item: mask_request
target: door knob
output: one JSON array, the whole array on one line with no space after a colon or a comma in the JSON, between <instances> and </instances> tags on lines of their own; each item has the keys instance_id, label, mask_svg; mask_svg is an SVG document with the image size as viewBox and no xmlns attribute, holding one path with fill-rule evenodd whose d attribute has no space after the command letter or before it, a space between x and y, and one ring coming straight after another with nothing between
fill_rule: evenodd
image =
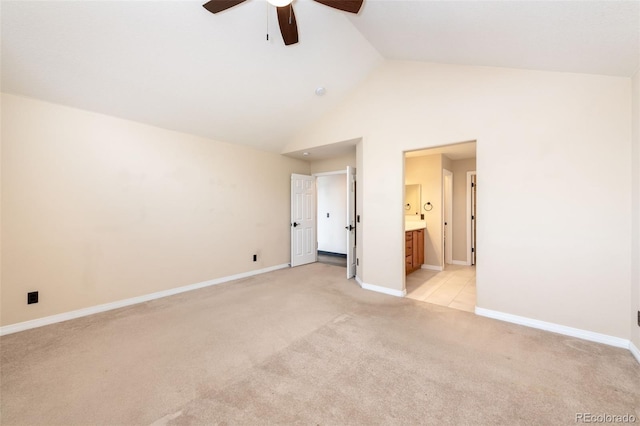
<instances>
[{"instance_id":1,"label":"door knob","mask_svg":"<svg viewBox=\"0 0 640 426\"><path fill-rule=\"evenodd\" d=\"M294 222L292 225L294 228L298 226L299 225L301 224Z\"/></svg>"},{"instance_id":2,"label":"door knob","mask_svg":"<svg viewBox=\"0 0 640 426\"><path fill-rule=\"evenodd\" d=\"M344 228L350 231L352 231L354 228L354 226L350 225L348 226L347 226Z\"/></svg>"}]
</instances>

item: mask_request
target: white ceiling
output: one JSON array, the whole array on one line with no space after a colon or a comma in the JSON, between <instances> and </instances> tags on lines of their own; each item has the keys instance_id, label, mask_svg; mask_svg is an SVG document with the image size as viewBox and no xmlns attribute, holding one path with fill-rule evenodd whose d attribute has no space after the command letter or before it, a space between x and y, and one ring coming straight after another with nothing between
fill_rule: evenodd
<instances>
[{"instance_id":1,"label":"white ceiling","mask_svg":"<svg viewBox=\"0 0 640 426\"><path fill-rule=\"evenodd\" d=\"M540 0L532 1L434 1L366 0L361 14L348 18L365 37L385 58L471 65L479 65L622 76L631 76L638 70L640 57L640 1L587 1L581 0L559 1Z\"/></svg>"},{"instance_id":2,"label":"white ceiling","mask_svg":"<svg viewBox=\"0 0 640 426\"><path fill-rule=\"evenodd\" d=\"M345 156L354 153L356 149L356 145L360 140L359 138L325 145L287 153L285 155L291 157L309 161L325 160Z\"/></svg>"},{"instance_id":3,"label":"white ceiling","mask_svg":"<svg viewBox=\"0 0 640 426\"><path fill-rule=\"evenodd\" d=\"M214 16L200 6L205 1L55 1L39 2L23 0L1 2L2 68L1 90L220 140L280 153L290 137L339 103L344 96L386 58L629 76L638 69L640 53L640 1L449 1L366 0L358 17L307 0L294 0L301 43L285 48L278 31L274 9L262 0L251 0ZM326 86L327 94L320 98L313 93L317 86ZM271 41L264 40L269 23Z\"/></svg>"},{"instance_id":4,"label":"white ceiling","mask_svg":"<svg viewBox=\"0 0 640 426\"><path fill-rule=\"evenodd\" d=\"M280 36L274 8L261 0L252 0L214 16L202 7L203 1L92 1L2 2L2 90L220 140L251 145L261 149L280 152L290 136L339 102L340 98L370 72L383 59L346 18L343 13L311 1L300 1L295 8L301 43L285 47ZM266 42L267 9L270 13L269 27L277 32ZM327 94L319 98L313 93L318 86L326 86Z\"/></svg>"}]
</instances>

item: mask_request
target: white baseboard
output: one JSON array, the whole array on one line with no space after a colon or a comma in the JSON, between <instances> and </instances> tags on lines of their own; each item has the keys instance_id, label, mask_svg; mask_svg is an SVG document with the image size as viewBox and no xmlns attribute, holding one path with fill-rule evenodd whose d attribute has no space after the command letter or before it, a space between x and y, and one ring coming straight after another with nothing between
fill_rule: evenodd
<instances>
[{"instance_id":1,"label":"white baseboard","mask_svg":"<svg viewBox=\"0 0 640 426\"><path fill-rule=\"evenodd\" d=\"M470 264L465 261L453 260L452 260L451 264L465 266L469 266Z\"/></svg>"},{"instance_id":2,"label":"white baseboard","mask_svg":"<svg viewBox=\"0 0 640 426\"><path fill-rule=\"evenodd\" d=\"M406 290L398 290L392 289L385 287L364 283L357 275L355 278L356 282L360 285L362 289L373 291L393 296L400 297L406 297Z\"/></svg>"},{"instance_id":3,"label":"white baseboard","mask_svg":"<svg viewBox=\"0 0 640 426\"><path fill-rule=\"evenodd\" d=\"M438 271L443 271L443 267L441 266L432 265L422 264L421 267L421 269L431 270Z\"/></svg>"},{"instance_id":4,"label":"white baseboard","mask_svg":"<svg viewBox=\"0 0 640 426\"><path fill-rule=\"evenodd\" d=\"M517 324L582 339L621 348L630 349L631 342L625 339L603 334L561 325L519 316L477 307L474 310L477 315Z\"/></svg>"},{"instance_id":5,"label":"white baseboard","mask_svg":"<svg viewBox=\"0 0 640 426\"><path fill-rule=\"evenodd\" d=\"M629 349L637 361L639 364L640 362L640 350L639 348L635 346L633 342L630 342L629 345Z\"/></svg>"},{"instance_id":6,"label":"white baseboard","mask_svg":"<svg viewBox=\"0 0 640 426\"><path fill-rule=\"evenodd\" d=\"M0 327L0 336L69 320L128 306L178 294L239 279L245 278L289 267L288 263L274 266L233 275L198 283L166 290L122 300L99 305L27 321Z\"/></svg>"}]
</instances>

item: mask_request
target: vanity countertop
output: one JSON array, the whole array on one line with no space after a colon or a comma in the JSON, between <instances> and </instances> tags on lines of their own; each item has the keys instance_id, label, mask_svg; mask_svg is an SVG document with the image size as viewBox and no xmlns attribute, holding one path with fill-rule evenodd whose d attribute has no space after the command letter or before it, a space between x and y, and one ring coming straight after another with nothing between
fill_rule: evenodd
<instances>
[{"instance_id":1,"label":"vanity countertop","mask_svg":"<svg viewBox=\"0 0 640 426\"><path fill-rule=\"evenodd\" d=\"M426 228L426 221L420 220L406 220L405 223L405 231L411 231L415 230L424 229Z\"/></svg>"}]
</instances>

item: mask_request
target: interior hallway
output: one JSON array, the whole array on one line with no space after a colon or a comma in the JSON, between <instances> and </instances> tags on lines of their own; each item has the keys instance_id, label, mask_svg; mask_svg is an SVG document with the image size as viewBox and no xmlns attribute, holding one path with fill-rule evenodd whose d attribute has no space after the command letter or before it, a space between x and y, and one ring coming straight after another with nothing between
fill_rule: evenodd
<instances>
[{"instance_id":1,"label":"interior hallway","mask_svg":"<svg viewBox=\"0 0 640 426\"><path fill-rule=\"evenodd\" d=\"M418 270L406 276L406 285L407 297L412 299L470 312L474 312L476 303L476 275L475 266L446 265L446 269L441 272L423 269Z\"/></svg>"}]
</instances>

